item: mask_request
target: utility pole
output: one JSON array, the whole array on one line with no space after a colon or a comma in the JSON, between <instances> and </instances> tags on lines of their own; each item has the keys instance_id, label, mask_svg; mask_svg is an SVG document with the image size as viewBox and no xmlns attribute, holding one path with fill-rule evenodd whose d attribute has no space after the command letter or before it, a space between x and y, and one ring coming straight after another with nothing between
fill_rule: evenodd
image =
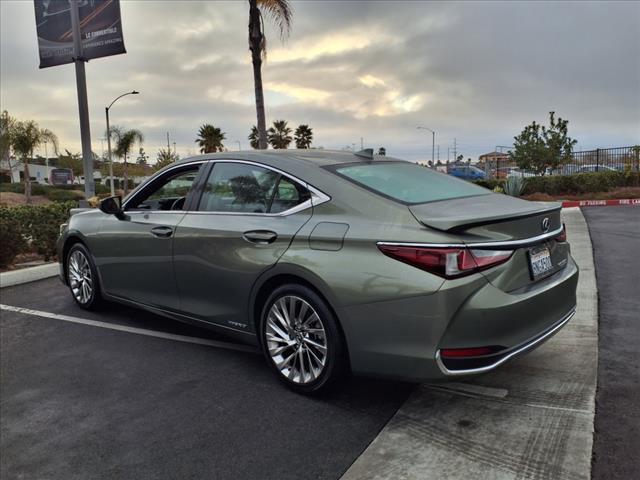
<instances>
[{"instance_id":1,"label":"utility pole","mask_svg":"<svg viewBox=\"0 0 640 480\"><path fill-rule=\"evenodd\" d=\"M455 137L454 139L453 154L454 158L454 162L457 161L457 140Z\"/></svg>"},{"instance_id":2,"label":"utility pole","mask_svg":"<svg viewBox=\"0 0 640 480\"><path fill-rule=\"evenodd\" d=\"M441 161L440 160L440 148L438 144L437 146L437 162Z\"/></svg>"},{"instance_id":3,"label":"utility pole","mask_svg":"<svg viewBox=\"0 0 640 480\"><path fill-rule=\"evenodd\" d=\"M169 154L171 150L169 136L169 132L166 132L167 140L167 151Z\"/></svg>"},{"instance_id":4,"label":"utility pole","mask_svg":"<svg viewBox=\"0 0 640 480\"><path fill-rule=\"evenodd\" d=\"M450 147L447 147L447 162L451 161L450 160Z\"/></svg>"},{"instance_id":5,"label":"utility pole","mask_svg":"<svg viewBox=\"0 0 640 480\"><path fill-rule=\"evenodd\" d=\"M360 138L361 142L361 150L364 150L363 141L363 137Z\"/></svg>"},{"instance_id":6,"label":"utility pole","mask_svg":"<svg viewBox=\"0 0 640 480\"><path fill-rule=\"evenodd\" d=\"M173 144L174 148L174 156L178 155L177 154L176 147L176 143L174 140Z\"/></svg>"},{"instance_id":7,"label":"utility pole","mask_svg":"<svg viewBox=\"0 0 640 480\"><path fill-rule=\"evenodd\" d=\"M95 196L95 191L93 175L93 165L87 94L85 67L82 49L81 33L80 28L78 0L70 0L71 19L74 44L74 57L79 113L83 163L85 182L85 198L88 199Z\"/></svg>"}]
</instances>

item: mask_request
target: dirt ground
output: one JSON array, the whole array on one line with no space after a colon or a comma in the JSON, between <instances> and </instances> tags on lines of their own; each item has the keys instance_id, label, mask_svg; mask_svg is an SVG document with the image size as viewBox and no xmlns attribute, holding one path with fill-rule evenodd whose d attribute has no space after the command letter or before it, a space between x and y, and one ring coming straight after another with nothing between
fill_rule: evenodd
<instances>
[{"instance_id":1,"label":"dirt ground","mask_svg":"<svg viewBox=\"0 0 640 480\"><path fill-rule=\"evenodd\" d=\"M24 194L9 192L0 192L0 204L11 206L20 205L26 205L25 195ZM37 195L31 195L31 205L39 205L51 203L45 196Z\"/></svg>"}]
</instances>

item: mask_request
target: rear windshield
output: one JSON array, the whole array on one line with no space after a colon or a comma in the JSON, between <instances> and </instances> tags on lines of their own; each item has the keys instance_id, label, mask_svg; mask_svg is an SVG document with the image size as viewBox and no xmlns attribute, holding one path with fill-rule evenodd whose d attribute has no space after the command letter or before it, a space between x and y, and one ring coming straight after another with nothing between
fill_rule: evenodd
<instances>
[{"instance_id":1,"label":"rear windshield","mask_svg":"<svg viewBox=\"0 0 640 480\"><path fill-rule=\"evenodd\" d=\"M340 166L332 168L336 173L353 182L384 196L406 204L414 204L489 194L488 190L482 187L437 171L408 162L391 162L387 163L374 163Z\"/></svg>"}]
</instances>

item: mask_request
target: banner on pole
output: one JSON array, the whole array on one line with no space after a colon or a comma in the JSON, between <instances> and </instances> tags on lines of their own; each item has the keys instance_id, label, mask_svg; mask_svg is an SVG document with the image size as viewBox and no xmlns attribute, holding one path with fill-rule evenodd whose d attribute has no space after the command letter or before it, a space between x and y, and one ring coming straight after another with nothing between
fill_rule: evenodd
<instances>
[{"instance_id":1,"label":"banner on pole","mask_svg":"<svg viewBox=\"0 0 640 480\"><path fill-rule=\"evenodd\" d=\"M83 53L82 58L86 60L102 57L126 53L123 37L119 0L79 0L79 18ZM39 68L44 68L73 62L74 52L73 32L71 22L71 8L69 0L34 0L40 62Z\"/></svg>"}]
</instances>

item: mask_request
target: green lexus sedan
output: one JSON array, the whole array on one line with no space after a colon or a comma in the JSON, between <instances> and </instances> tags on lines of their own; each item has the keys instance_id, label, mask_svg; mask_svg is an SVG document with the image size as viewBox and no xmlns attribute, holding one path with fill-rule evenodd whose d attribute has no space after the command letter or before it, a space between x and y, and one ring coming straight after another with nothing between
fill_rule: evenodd
<instances>
[{"instance_id":1,"label":"green lexus sedan","mask_svg":"<svg viewBox=\"0 0 640 480\"><path fill-rule=\"evenodd\" d=\"M559 205L530 202L500 194L407 161L372 154L371 149L356 153L319 150L230 152L199 156L168 165L124 198L112 197L103 200L99 209L76 211L62 228L59 243L60 274L80 308L93 309L105 301L121 302L182 321L207 326L260 347L273 372L288 386L305 394L325 389L344 373L418 381L446 380L487 372L541 344L569 321L575 311L578 269L571 256Z\"/></svg>"}]
</instances>

